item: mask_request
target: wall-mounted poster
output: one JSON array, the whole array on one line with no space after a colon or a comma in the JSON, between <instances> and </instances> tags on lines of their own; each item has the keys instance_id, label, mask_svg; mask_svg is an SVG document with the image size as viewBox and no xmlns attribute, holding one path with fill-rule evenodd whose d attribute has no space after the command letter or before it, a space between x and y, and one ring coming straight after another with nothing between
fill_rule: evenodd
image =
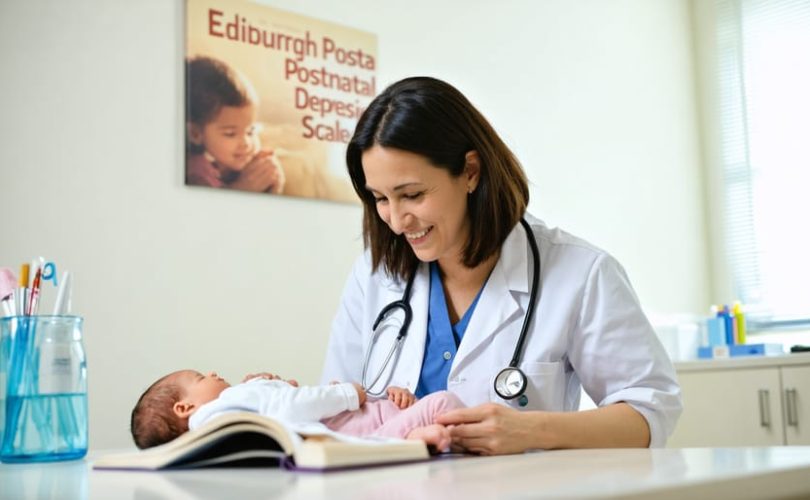
<instances>
[{"instance_id":1,"label":"wall-mounted poster","mask_svg":"<svg viewBox=\"0 0 810 500\"><path fill-rule=\"evenodd\" d=\"M376 94L377 40L374 34L254 3L235 0L186 0L187 43L185 60L186 88L186 184L348 202L357 202L345 168L345 149L359 117Z\"/></svg>"}]
</instances>

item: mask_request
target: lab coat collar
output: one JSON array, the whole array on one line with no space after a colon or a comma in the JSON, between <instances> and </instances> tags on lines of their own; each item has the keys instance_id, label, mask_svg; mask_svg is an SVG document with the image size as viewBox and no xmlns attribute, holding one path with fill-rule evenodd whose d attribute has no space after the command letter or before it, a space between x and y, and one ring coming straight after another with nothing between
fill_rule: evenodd
<instances>
[{"instance_id":1,"label":"lab coat collar","mask_svg":"<svg viewBox=\"0 0 810 500\"><path fill-rule=\"evenodd\" d=\"M530 261L529 252L529 244L526 233L521 224L519 222L512 230L502 246L501 255L495 269L500 267L505 277L506 285L510 291L525 293L529 293L530 289L530 272L534 263Z\"/></svg>"},{"instance_id":2,"label":"lab coat collar","mask_svg":"<svg viewBox=\"0 0 810 500\"><path fill-rule=\"evenodd\" d=\"M489 338L502 330L504 324L521 317L525 312L519 302L520 294L528 294L530 289L530 275L528 266L532 265L528 258L528 242L524 229L519 223L513 229L502 246L500 256L487 281L454 360L449 377L454 377L467 361L472 358L477 350L486 344Z\"/></svg>"},{"instance_id":3,"label":"lab coat collar","mask_svg":"<svg viewBox=\"0 0 810 500\"><path fill-rule=\"evenodd\" d=\"M377 272L380 285L391 291L401 294L403 293L407 284L407 278L401 279L391 275L386 271L382 265L381 265ZM420 274L425 274L427 266L423 263L420 263L417 269L417 274L414 285L415 286L416 282L420 280Z\"/></svg>"},{"instance_id":4,"label":"lab coat collar","mask_svg":"<svg viewBox=\"0 0 810 500\"><path fill-rule=\"evenodd\" d=\"M529 293L530 288L530 275L526 270L531 271L531 264L528 254L529 250L525 231L519 222L512 230L502 245L500 257L488 280L488 284L497 273L501 273L507 288L512 291L524 293ZM402 280L390 275L382 267L377 271L380 284L390 290L403 293L406 285L406 280ZM427 263L420 263L415 283L429 277ZM531 225L534 221L527 218Z\"/></svg>"}]
</instances>

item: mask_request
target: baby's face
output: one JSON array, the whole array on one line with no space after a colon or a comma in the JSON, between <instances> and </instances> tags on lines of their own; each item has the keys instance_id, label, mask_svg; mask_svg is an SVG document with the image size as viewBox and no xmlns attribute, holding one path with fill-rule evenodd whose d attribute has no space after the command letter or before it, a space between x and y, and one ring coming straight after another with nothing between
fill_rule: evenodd
<instances>
[{"instance_id":1,"label":"baby's face","mask_svg":"<svg viewBox=\"0 0 810 500\"><path fill-rule=\"evenodd\" d=\"M190 370L185 370L177 373L177 383L184 391L184 397L183 399L193 403L198 407L219 397L220 393L231 385L214 372L211 372L206 375L196 371Z\"/></svg>"},{"instance_id":2,"label":"baby's face","mask_svg":"<svg viewBox=\"0 0 810 500\"><path fill-rule=\"evenodd\" d=\"M241 107L223 106L213 120L203 126L201 142L208 154L212 156L218 165L234 171L241 171L253 157L260 147L256 122L257 116L256 106L249 104Z\"/></svg>"}]
</instances>

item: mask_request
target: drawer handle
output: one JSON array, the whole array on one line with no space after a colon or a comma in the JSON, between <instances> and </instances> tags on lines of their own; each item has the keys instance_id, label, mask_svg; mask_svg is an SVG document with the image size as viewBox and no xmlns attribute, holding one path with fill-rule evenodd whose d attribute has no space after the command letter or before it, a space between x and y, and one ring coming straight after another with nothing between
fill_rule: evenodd
<instances>
[{"instance_id":1,"label":"drawer handle","mask_svg":"<svg viewBox=\"0 0 810 500\"><path fill-rule=\"evenodd\" d=\"M761 427L770 427L771 423L770 413L769 390L765 389L761 389L758 391L758 395L760 414L760 423Z\"/></svg>"},{"instance_id":2,"label":"drawer handle","mask_svg":"<svg viewBox=\"0 0 810 500\"><path fill-rule=\"evenodd\" d=\"M794 388L785 390L786 399L787 421L788 426L793 426L798 427L797 395L797 390Z\"/></svg>"}]
</instances>

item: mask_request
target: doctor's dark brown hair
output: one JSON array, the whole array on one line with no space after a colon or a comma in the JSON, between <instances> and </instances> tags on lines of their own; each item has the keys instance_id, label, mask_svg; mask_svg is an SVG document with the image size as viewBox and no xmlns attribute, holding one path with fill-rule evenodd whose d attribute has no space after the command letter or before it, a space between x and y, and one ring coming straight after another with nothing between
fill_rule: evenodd
<instances>
[{"instance_id":1,"label":"doctor's dark brown hair","mask_svg":"<svg viewBox=\"0 0 810 500\"><path fill-rule=\"evenodd\" d=\"M526 209L529 199L528 182L519 162L485 118L462 93L447 83L430 77L411 77L392 84L373 100L361 117L347 149L347 165L353 186L364 206L363 231L365 247L371 249L373 269L377 270L381 263L390 275L406 280L415 269L419 262L403 235L396 235L378 215L374 196L367 190L361 155L375 145L407 151L423 156L435 166L447 170L454 178L464 173L466 152L477 151L480 161L480 179L476 189L468 197L468 216L470 220L470 233L463 252L463 263L469 268L475 267L497 252Z\"/></svg>"}]
</instances>

